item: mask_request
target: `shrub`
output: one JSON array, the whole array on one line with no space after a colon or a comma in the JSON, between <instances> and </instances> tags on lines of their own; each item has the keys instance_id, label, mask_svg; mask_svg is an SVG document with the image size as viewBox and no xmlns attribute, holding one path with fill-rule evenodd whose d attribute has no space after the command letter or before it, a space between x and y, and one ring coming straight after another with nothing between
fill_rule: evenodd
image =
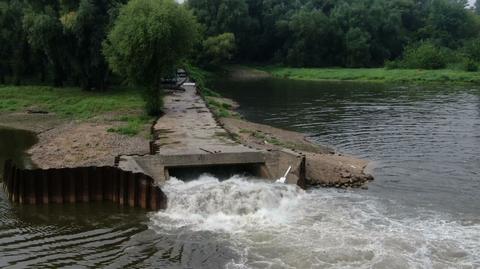
<instances>
[{"instance_id":1,"label":"shrub","mask_svg":"<svg viewBox=\"0 0 480 269\"><path fill-rule=\"evenodd\" d=\"M479 62L480 62L480 38L475 38L477 39L473 39L466 42L463 48L465 55L474 61Z\"/></svg>"},{"instance_id":2,"label":"shrub","mask_svg":"<svg viewBox=\"0 0 480 269\"><path fill-rule=\"evenodd\" d=\"M473 72L477 72L478 70L478 64L473 60L469 58L463 61L463 69L464 71Z\"/></svg>"},{"instance_id":3,"label":"shrub","mask_svg":"<svg viewBox=\"0 0 480 269\"><path fill-rule=\"evenodd\" d=\"M224 33L218 36L208 37L203 43L203 56L205 59L205 61L212 65L219 65L227 62L231 60L235 51L235 35L232 33Z\"/></svg>"},{"instance_id":4,"label":"shrub","mask_svg":"<svg viewBox=\"0 0 480 269\"><path fill-rule=\"evenodd\" d=\"M384 67L388 70L394 69L398 69L402 67L401 62L399 61L393 61L387 60L384 65Z\"/></svg>"},{"instance_id":5,"label":"shrub","mask_svg":"<svg viewBox=\"0 0 480 269\"><path fill-rule=\"evenodd\" d=\"M428 42L423 42L418 45L411 45L407 47L404 53L404 57L402 63L402 67L407 68L433 69L441 69L446 67L448 58L452 57L450 56L447 49L437 46L432 43Z\"/></svg>"}]
</instances>

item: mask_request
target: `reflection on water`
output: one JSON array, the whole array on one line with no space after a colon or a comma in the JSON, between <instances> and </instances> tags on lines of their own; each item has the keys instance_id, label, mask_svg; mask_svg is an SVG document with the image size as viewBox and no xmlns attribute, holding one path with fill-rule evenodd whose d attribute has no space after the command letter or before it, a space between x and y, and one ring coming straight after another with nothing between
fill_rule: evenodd
<instances>
[{"instance_id":1,"label":"reflection on water","mask_svg":"<svg viewBox=\"0 0 480 269\"><path fill-rule=\"evenodd\" d=\"M342 152L349 153L375 161L372 166L376 180L371 185L367 194L396 200L413 207L426 206L435 210L480 215L480 198L478 191L480 184L480 88L469 86L415 86L403 87L372 83L355 83L315 82L274 79L238 81L224 80L216 83L215 89L239 102L241 113L249 120L307 133L312 140L320 143L332 145Z\"/></svg>"}]
</instances>

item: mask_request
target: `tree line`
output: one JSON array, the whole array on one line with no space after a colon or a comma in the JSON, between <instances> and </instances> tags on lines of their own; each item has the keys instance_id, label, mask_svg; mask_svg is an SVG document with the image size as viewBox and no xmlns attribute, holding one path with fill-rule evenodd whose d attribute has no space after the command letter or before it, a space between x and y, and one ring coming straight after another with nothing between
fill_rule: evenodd
<instances>
[{"instance_id":1,"label":"tree line","mask_svg":"<svg viewBox=\"0 0 480 269\"><path fill-rule=\"evenodd\" d=\"M57 86L69 85L78 86L86 90L104 90L112 84L126 82L144 90L148 114L158 114L161 104L160 91L162 78L169 76L184 59L201 66L217 66L229 61L256 63L270 63L311 67L331 66L360 67L386 66L392 68L443 68L452 63L460 64L467 70L476 72L480 58L480 3L468 9L466 0L221 0L188 0L183 4L170 0L0 0L0 83L42 83Z\"/></svg>"},{"instance_id":2,"label":"tree line","mask_svg":"<svg viewBox=\"0 0 480 269\"><path fill-rule=\"evenodd\" d=\"M236 59L242 61L279 63L294 66L320 67L324 66L371 67L381 66L390 61L401 61L406 51L411 54L418 51L438 55L449 52L469 53L468 49L474 49L475 43L479 43L480 23L480 5L478 0L475 8L469 8L466 0L287 0L188 0L188 5L203 25L206 36L215 36L231 32L235 37L237 50Z\"/></svg>"},{"instance_id":3,"label":"tree line","mask_svg":"<svg viewBox=\"0 0 480 269\"><path fill-rule=\"evenodd\" d=\"M126 0L78 0L1 0L0 5L0 80L3 84L7 79L16 84L28 81L50 82L57 86L63 86L67 81L71 84L80 86L86 90L97 89L102 90L106 88L110 73L102 51L102 44L118 13L120 6L126 3Z\"/></svg>"},{"instance_id":4,"label":"tree line","mask_svg":"<svg viewBox=\"0 0 480 269\"><path fill-rule=\"evenodd\" d=\"M173 0L4 0L0 0L0 84L9 83L19 84L28 83L42 83L60 87L65 85L78 86L86 90L103 91L112 84L127 83L141 89L145 97L147 113L153 115L160 113L161 105L160 97L162 78L169 76L181 60L186 58L200 39L200 28L192 12Z\"/></svg>"}]
</instances>

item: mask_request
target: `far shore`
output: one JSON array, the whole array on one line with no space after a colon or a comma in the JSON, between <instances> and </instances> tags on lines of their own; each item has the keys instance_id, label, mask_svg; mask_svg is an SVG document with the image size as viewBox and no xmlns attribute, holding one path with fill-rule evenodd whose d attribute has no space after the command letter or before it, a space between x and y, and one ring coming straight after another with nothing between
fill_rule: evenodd
<instances>
[{"instance_id":1,"label":"far shore","mask_svg":"<svg viewBox=\"0 0 480 269\"><path fill-rule=\"evenodd\" d=\"M250 66L241 68L245 69L250 69L263 71L274 77L299 80L324 81L346 81L369 82L400 83L413 83L464 84L480 84L480 72L472 72L450 69L429 70L413 69L397 69L375 68L297 68L277 66Z\"/></svg>"}]
</instances>

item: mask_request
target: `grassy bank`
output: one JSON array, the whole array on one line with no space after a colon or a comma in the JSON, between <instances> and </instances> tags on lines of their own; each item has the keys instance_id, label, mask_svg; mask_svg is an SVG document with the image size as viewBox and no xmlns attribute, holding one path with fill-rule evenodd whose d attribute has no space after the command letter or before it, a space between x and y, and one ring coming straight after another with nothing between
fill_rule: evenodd
<instances>
[{"instance_id":1,"label":"grassy bank","mask_svg":"<svg viewBox=\"0 0 480 269\"><path fill-rule=\"evenodd\" d=\"M204 98L210 110L218 117L239 117L239 114L233 111L234 104L232 104L230 100L225 99L219 94L211 89L207 86L209 80L213 80L219 74L212 72L193 66L188 66L187 69L190 77L196 82L197 86ZM221 73L225 70L220 69Z\"/></svg>"},{"instance_id":2,"label":"grassy bank","mask_svg":"<svg viewBox=\"0 0 480 269\"><path fill-rule=\"evenodd\" d=\"M152 118L144 115L143 112L144 103L139 92L131 89L114 90L102 93L92 92L86 92L76 88L57 88L41 86L14 86L0 85L0 112L6 113L15 112L24 112L28 110L33 110L46 111L50 113L54 113L61 118L76 120L87 120L108 115L108 120L124 122L121 126L112 129L109 131L130 135L136 135Z\"/></svg>"},{"instance_id":3,"label":"grassy bank","mask_svg":"<svg viewBox=\"0 0 480 269\"><path fill-rule=\"evenodd\" d=\"M375 68L358 68L354 69L344 68L293 68L283 67L268 66L264 67L254 67L267 72L276 77L304 80L327 80L350 81L364 81L387 82L398 82L427 83L431 82L436 83L480 83L480 72L469 72L457 70L444 69L438 70L395 69Z\"/></svg>"}]
</instances>

